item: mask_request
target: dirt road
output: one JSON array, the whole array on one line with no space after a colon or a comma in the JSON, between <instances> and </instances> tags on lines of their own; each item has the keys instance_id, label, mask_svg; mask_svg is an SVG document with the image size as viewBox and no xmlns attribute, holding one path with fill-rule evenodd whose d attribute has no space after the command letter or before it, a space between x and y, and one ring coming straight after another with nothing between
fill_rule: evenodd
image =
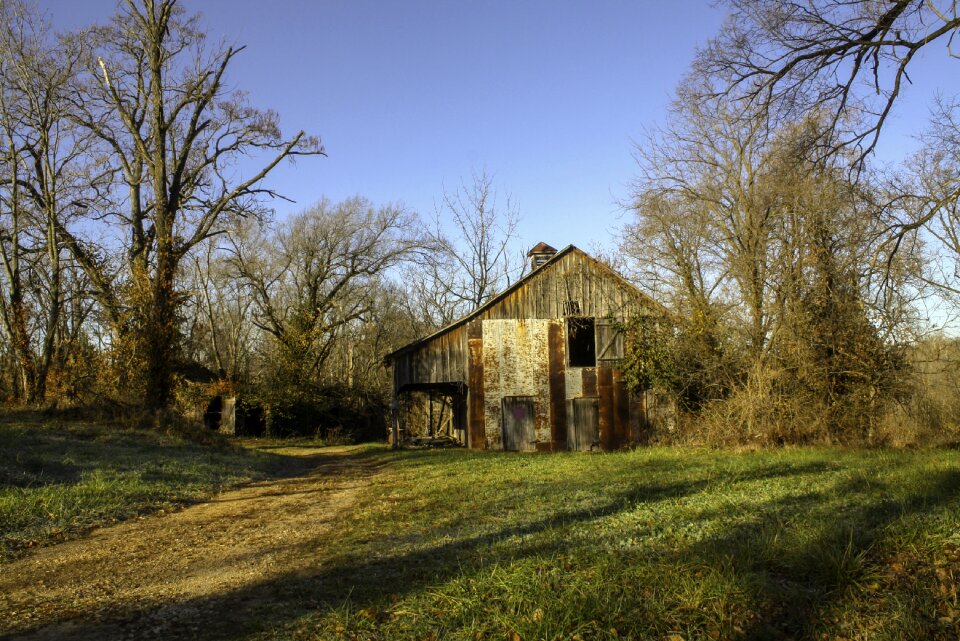
<instances>
[{"instance_id":1,"label":"dirt road","mask_svg":"<svg viewBox=\"0 0 960 641\"><path fill-rule=\"evenodd\" d=\"M378 474L377 460L351 456L351 448L299 450L288 471L289 477L251 484L175 513L151 516L94 531L89 537L43 549L29 557L0 568L0 637L14 639L157 639L232 638L257 630L258 610L271 600L276 608L279 579L301 572L315 572L324 562L323 547L339 519L348 512L357 495Z\"/></svg>"}]
</instances>

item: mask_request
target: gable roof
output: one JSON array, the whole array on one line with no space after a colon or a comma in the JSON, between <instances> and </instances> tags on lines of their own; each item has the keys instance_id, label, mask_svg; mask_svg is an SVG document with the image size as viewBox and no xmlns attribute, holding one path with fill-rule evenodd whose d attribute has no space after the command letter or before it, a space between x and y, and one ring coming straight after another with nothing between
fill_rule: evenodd
<instances>
[{"instance_id":1,"label":"gable roof","mask_svg":"<svg viewBox=\"0 0 960 641\"><path fill-rule=\"evenodd\" d=\"M553 254L557 253L557 250L551 246L543 242L540 242L531 249L527 254L528 257L534 254L543 254L548 253Z\"/></svg>"},{"instance_id":2,"label":"gable roof","mask_svg":"<svg viewBox=\"0 0 960 641\"><path fill-rule=\"evenodd\" d=\"M384 357L384 361L388 363L402 353L410 351L422 344L430 341L480 316L486 311L509 296L543 271L549 268L568 254L576 252L589 260L596 266L611 275L625 287L631 290L648 304L672 316L669 311L646 294L638 289L634 284L627 280L608 265L591 256L582 250L571 244L553 255L549 259L502 291L473 311L430 334L395 350Z\"/></svg>"}]
</instances>

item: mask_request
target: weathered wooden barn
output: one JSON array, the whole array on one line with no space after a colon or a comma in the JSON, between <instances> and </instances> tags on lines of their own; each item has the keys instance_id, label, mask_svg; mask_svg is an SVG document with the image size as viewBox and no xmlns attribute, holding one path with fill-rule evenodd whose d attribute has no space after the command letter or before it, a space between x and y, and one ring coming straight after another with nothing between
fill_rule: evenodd
<instances>
[{"instance_id":1,"label":"weathered wooden barn","mask_svg":"<svg viewBox=\"0 0 960 641\"><path fill-rule=\"evenodd\" d=\"M627 389L620 366L624 352L624 339L616 324L636 313L665 314L664 309L604 264L572 245L558 252L542 242L529 252L533 271L479 309L431 335L403 347L386 356L393 369L395 407L404 407L400 400L414 394L444 397L450 410L449 422L459 442L471 448L550 451L563 450L616 449L642 440L652 418L646 394L632 394ZM395 433L412 433L410 413L397 412Z\"/></svg>"}]
</instances>

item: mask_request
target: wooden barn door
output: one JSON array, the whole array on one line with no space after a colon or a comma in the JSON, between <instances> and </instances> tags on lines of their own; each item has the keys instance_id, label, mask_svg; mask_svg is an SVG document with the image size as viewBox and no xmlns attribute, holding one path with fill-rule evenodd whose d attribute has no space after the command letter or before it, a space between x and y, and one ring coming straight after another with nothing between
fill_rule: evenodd
<instances>
[{"instance_id":1,"label":"wooden barn door","mask_svg":"<svg viewBox=\"0 0 960 641\"><path fill-rule=\"evenodd\" d=\"M509 396L502 399L503 432L503 445L505 450L519 451L535 449L534 408L534 398L529 396Z\"/></svg>"},{"instance_id":2,"label":"wooden barn door","mask_svg":"<svg viewBox=\"0 0 960 641\"><path fill-rule=\"evenodd\" d=\"M596 320L597 366L611 366L616 367L624 357L624 336L614 321L606 318Z\"/></svg>"},{"instance_id":3,"label":"wooden barn door","mask_svg":"<svg viewBox=\"0 0 960 641\"><path fill-rule=\"evenodd\" d=\"M594 397L578 398L570 400L571 407L568 415L567 436L568 449L574 451L588 451L594 446L599 444L599 399Z\"/></svg>"}]
</instances>

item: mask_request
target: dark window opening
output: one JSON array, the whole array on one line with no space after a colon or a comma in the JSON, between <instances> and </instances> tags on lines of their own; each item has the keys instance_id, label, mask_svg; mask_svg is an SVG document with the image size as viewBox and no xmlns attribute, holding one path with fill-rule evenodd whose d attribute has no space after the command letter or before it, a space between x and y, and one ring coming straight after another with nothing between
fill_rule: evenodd
<instances>
[{"instance_id":1,"label":"dark window opening","mask_svg":"<svg viewBox=\"0 0 960 641\"><path fill-rule=\"evenodd\" d=\"M548 254L537 254L533 256L532 262L534 269L538 268L548 262L552 255Z\"/></svg>"},{"instance_id":2,"label":"dark window opening","mask_svg":"<svg viewBox=\"0 0 960 641\"><path fill-rule=\"evenodd\" d=\"M593 318L581 318L571 318L567 319L569 365L573 367L594 367L596 363L595 338L595 323Z\"/></svg>"},{"instance_id":3,"label":"dark window opening","mask_svg":"<svg viewBox=\"0 0 960 641\"><path fill-rule=\"evenodd\" d=\"M222 418L223 402L223 398L219 395L212 398L208 405L203 417L204 423L208 429L216 431L220 429Z\"/></svg>"}]
</instances>

